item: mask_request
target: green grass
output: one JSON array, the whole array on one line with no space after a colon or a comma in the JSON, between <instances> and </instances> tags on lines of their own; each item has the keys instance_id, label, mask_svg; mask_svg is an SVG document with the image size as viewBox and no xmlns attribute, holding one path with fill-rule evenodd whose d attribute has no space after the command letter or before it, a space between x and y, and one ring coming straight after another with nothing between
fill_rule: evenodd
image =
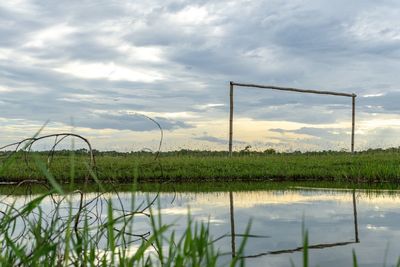
<instances>
[{"instance_id":1,"label":"green grass","mask_svg":"<svg viewBox=\"0 0 400 267\"><path fill-rule=\"evenodd\" d=\"M86 199L81 191L73 191L74 167L71 166L70 187L67 192L56 180L39 158L35 158L35 168L39 169L50 186L40 194L22 205L7 201L7 197L0 199L1 210L0 215L0 266L196 266L214 266L221 265L218 260L222 255L214 246L209 231L208 225L193 223L189 214L186 229L182 235L176 236L172 225L162 224L162 216L159 209L158 216L153 212L154 200L148 199L148 206L144 208L135 204L135 183L131 188L131 205L128 209L122 206L122 202L114 201L104 196L103 185L97 184L101 191L96 195ZM149 219L149 233L142 233L135 231L135 217L145 214ZM241 244L236 257L230 259L230 266L243 266L245 261L241 257L246 239ZM74 155L69 159L73 166ZM101 203L106 203L105 207L99 207ZM92 176L94 180L98 181L97 176ZM105 208L105 213L98 211ZM79 197L74 200L74 195ZM130 246L137 244L134 248Z\"/></svg>"},{"instance_id":2,"label":"green grass","mask_svg":"<svg viewBox=\"0 0 400 267\"><path fill-rule=\"evenodd\" d=\"M117 153L113 155L105 153L97 153L97 175L100 181L112 180L119 182L131 182L137 169L139 182L148 182L152 181L163 182L246 181L333 181L341 183L396 183L400 182L400 152L389 150L353 154L347 153L302 153L268 154L257 153L251 154L235 154L231 159L222 153L162 153L158 160L154 160L154 155L147 153ZM26 179L44 179L42 172L34 163L31 155L28 159L28 166L21 154L0 172L0 181L20 181ZM71 167L69 156L61 154L55 156L50 169L57 181L68 181ZM76 156L75 169L76 180L84 181L89 175L86 165L87 156L80 154ZM44 153L33 153L44 161L48 159Z\"/></svg>"}]
</instances>

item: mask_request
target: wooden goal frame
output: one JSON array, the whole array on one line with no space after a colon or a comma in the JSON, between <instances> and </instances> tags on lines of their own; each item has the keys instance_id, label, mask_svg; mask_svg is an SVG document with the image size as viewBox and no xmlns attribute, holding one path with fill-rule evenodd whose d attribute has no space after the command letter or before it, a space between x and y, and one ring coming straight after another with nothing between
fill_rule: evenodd
<instances>
[{"instance_id":1,"label":"wooden goal frame","mask_svg":"<svg viewBox=\"0 0 400 267\"><path fill-rule=\"evenodd\" d=\"M247 87L265 89L284 91L315 94L328 95L338 96L351 97L352 99L352 121L351 144L351 152L354 153L354 143L355 121L355 99L357 95L353 93L347 93L328 91L312 90L306 89L302 89L286 87L282 87L267 85L263 85L243 83L237 83L230 80L230 106L229 129L229 155L232 155L233 128L233 114L234 108L233 110L234 105L233 92L234 86L241 87Z\"/></svg>"}]
</instances>

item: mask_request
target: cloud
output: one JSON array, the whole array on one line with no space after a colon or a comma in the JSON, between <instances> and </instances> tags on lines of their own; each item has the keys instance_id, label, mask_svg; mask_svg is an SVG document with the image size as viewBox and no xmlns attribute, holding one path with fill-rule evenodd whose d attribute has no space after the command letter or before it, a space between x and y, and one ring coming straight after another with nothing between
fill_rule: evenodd
<instances>
[{"instance_id":1,"label":"cloud","mask_svg":"<svg viewBox=\"0 0 400 267\"><path fill-rule=\"evenodd\" d=\"M222 145L227 145L228 143L228 139L224 139L215 137L213 136L208 135L205 135L201 136L192 138L195 140L205 141ZM236 145L247 144L247 142L238 140L233 140L233 143Z\"/></svg>"},{"instance_id":2,"label":"cloud","mask_svg":"<svg viewBox=\"0 0 400 267\"><path fill-rule=\"evenodd\" d=\"M154 122L139 114L133 114L121 113L112 114L104 112L97 112L87 117L81 118L76 118L76 126L87 127L94 129L113 129L122 130L145 131L158 130L158 126ZM183 128L185 129L194 127L182 121L172 120L160 117L154 117L153 119L159 124L163 130L171 130L179 128Z\"/></svg>"},{"instance_id":3,"label":"cloud","mask_svg":"<svg viewBox=\"0 0 400 267\"><path fill-rule=\"evenodd\" d=\"M223 139L211 136L203 135L205 136L196 137L193 139L198 140L199 140L215 143L219 144L223 144L224 145L228 143L228 140L227 139Z\"/></svg>"},{"instance_id":4,"label":"cloud","mask_svg":"<svg viewBox=\"0 0 400 267\"><path fill-rule=\"evenodd\" d=\"M287 130L279 128L272 128L274 129L269 129L270 132L274 132L278 133L283 134L286 132L287 132Z\"/></svg>"},{"instance_id":5,"label":"cloud","mask_svg":"<svg viewBox=\"0 0 400 267\"><path fill-rule=\"evenodd\" d=\"M228 118L228 97L229 81L247 82L357 93L357 122L367 121L372 114L395 116L400 113L397 103L400 82L398 58L400 54L399 16L400 4L392 1L375 2L355 1L322 1L305 4L299 0L283 3L279 1L168 1L152 0L144 2L136 1L101 1L95 2L69 1L61 5L47 1L23 0L18 5L6 1L0 5L0 113L3 118L41 122L50 119L58 123L68 123L73 116L80 125L95 129L111 128L115 130L147 131L150 126L118 113L122 110L154 114L175 136L187 140L194 134L199 137L207 128L207 123ZM289 121L307 124L310 129L316 125L333 128L350 120L350 99L345 98L286 93L242 88L235 90L235 119L246 118L260 122L271 121ZM210 133L213 137L226 135L227 124L217 132ZM162 116L172 114L190 114L189 118L174 118ZM254 137L246 137L245 142L254 141ZM176 132L187 129L187 133Z\"/></svg>"},{"instance_id":6,"label":"cloud","mask_svg":"<svg viewBox=\"0 0 400 267\"><path fill-rule=\"evenodd\" d=\"M400 108L398 104L398 100L400 96L400 91L391 91L386 93L377 94L374 96L366 97L362 97L357 99L359 104L362 111L372 113L384 113L391 114L400 112Z\"/></svg>"}]
</instances>

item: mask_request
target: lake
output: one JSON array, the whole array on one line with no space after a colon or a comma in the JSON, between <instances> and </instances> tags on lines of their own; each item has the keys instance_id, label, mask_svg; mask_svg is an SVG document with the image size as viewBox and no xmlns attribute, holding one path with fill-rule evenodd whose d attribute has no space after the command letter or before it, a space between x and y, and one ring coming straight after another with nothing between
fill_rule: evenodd
<instances>
[{"instance_id":1,"label":"lake","mask_svg":"<svg viewBox=\"0 0 400 267\"><path fill-rule=\"evenodd\" d=\"M241 244L247 226L251 221L251 228L244 252L247 266L291 266L291 260L298 266L302 266L302 227L308 231L309 241L309 258L310 266L352 266L352 250L354 249L360 266L382 266L385 261L389 266L396 263L400 254L400 191L376 190L358 190L288 187L283 189L223 192L160 192L154 203L155 214L161 211L163 223L172 224L178 236L186 228L189 210L194 221L208 223L215 245L224 256L220 260L221 265L229 260ZM132 203L132 194L128 192L105 193L98 201L90 202L98 193L85 193L83 197L95 215L92 219L107 218L105 199L112 198L117 213L122 209L130 210L132 206L147 207L147 201L152 200L156 197L156 193L139 192L135 194L135 203ZM135 233L145 233L149 231L149 217L138 214L135 223ZM2 197L2 204L16 202L19 206L36 195L11 195L6 198ZM42 205L44 211L51 211L54 201L48 198ZM80 194L73 194L73 203L77 204L80 198ZM133 242L132 249L136 248Z\"/></svg>"}]
</instances>

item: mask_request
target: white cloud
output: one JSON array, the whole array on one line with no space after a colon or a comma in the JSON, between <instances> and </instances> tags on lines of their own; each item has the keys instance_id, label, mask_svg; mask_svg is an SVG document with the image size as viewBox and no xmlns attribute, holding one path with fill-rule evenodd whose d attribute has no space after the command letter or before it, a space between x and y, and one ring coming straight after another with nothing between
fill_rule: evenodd
<instances>
[{"instance_id":1,"label":"white cloud","mask_svg":"<svg viewBox=\"0 0 400 267\"><path fill-rule=\"evenodd\" d=\"M59 45L69 41L68 36L77 31L75 28L64 23L62 24L56 25L48 27L49 28L42 29L37 32L30 34L27 41L24 45L24 47L33 48L38 48L45 49L50 46L55 45Z\"/></svg>"},{"instance_id":2,"label":"white cloud","mask_svg":"<svg viewBox=\"0 0 400 267\"><path fill-rule=\"evenodd\" d=\"M1 6L1 7L16 13L23 15L27 15L32 14L32 11L36 10L36 7L32 1L28 0L14 0L12 1L2 1Z\"/></svg>"},{"instance_id":3,"label":"white cloud","mask_svg":"<svg viewBox=\"0 0 400 267\"><path fill-rule=\"evenodd\" d=\"M205 6L189 6L174 14L170 15L172 21L176 22L179 24L187 25L191 25L210 24L215 18L210 14Z\"/></svg>"},{"instance_id":4,"label":"white cloud","mask_svg":"<svg viewBox=\"0 0 400 267\"><path fill-rule=\"evenodd\" d=\"M214 103L216 104L210 103L209 104L197 105L195 107L200 110L206 110L214 108L223 107L225 106L225 104L219 103Z\"/></svg>"},{"instance_id":5,"label":"white cloud","mask_svg":"<svg viewBox=\"0 0 400 267\"><path fill-rule=\"evenodd\" d=\"M121 80L138 82L153 82L163 79L163 75L159 72L138 67L127 67L118 65L113 62L105 63L98 63L76 62L72 62L64 65L54 70L68 74L83 78L90 79L107 79L113 81L117 81Z\"/></svg>"},{"instance_id":6,"label":"white cloud","mask_svg":"<svg viewBox=\"0 0 400 267\"><path fill-rule=\"evenodd\" d=\"M0 92L10 92L13 90L10 88L8 88L0 86Z\"/></svg>"},{"instance_id":7,"label":"white cloud","mask_svg":"<svg viewBox=\"0 0 400 267\"><path fill-rule=\"evenodd\" d=\"M354 24L350 25L348 31L357 38L363 41L374 41L381 42L400 41L400 21L397 19L400 17L400 13L399 9L382 7L384 8L376 8L362 13L355 18Z\"/></svg>"},{"instance_id":8,"label":"white cloud","mask_svg":"<svg viewBox=\"0 0 400 267\"><path fill-rule=\"evenodd\" d=\"M123 44L117 47L118 51L119 51L134 61L151 62L155 62L157 63L165 61L162 49L158 47L139 47L130 45L126 43Z\"/></svg>"},{"instance_id":9,"label":"white cloud","mask_svg":"<svg viewBox=\"0 0 400 267\"><path fill-rule=\"evenodd\" d=\"M382 93L377 93L375 94L366 94L361 96L367 98L372 97L377 97L385 95Z\"/></svg>"}]
</instances>

